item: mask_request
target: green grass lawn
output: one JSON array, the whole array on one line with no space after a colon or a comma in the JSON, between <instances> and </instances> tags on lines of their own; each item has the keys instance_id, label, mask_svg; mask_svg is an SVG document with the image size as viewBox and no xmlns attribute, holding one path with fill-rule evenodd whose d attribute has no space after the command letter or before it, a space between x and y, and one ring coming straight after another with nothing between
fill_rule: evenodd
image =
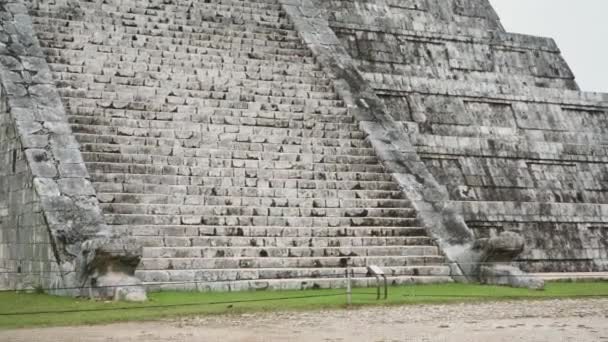
<instances>
[{"instance_id":1,"label":"green grass lawn","mask_svg":"<svg viewBox=\"0 0 608 342\"><path fill-rule=\"evenodd\" d=\"M188 315L230 314L236 313L285 310L312 310L345 308L346 296L342 290L312 290L308 291L211 293L163 292L150 294L150 301L143 303L107 302L68 298L37 294L0 293L0 329L42 326L95 324L123 321L146 320ZM584 282L582 283L548 283L544 291L535 291L502 287L476 285L450 284L390 287L388 300L376 301L375 289L353 289L353 306L376 305L397 305L491 301L511 299L542 299L602 296L608 296L608 282Z\"/></svg>"}]
</instances>

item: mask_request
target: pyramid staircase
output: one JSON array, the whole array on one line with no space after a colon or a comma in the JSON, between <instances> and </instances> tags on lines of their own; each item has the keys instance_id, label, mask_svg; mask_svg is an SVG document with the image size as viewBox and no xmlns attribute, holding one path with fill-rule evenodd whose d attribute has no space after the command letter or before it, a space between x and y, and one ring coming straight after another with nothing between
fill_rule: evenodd
<instances>
[{"instance_id":1,"label":"pyramid staircase","mask_svg":"<svg viewBox=\"0 0 608 342\"><path fill-rule=\"evenodd\" d=\"M334 91L332 77L323 71L303 44L275 0L214 0L196 1L174 0L109 0L69 11L53 2L39 1L31 8L34 23L93 182L107 222L117 233L133 236L142 247L143 256L135 274L154 289L207 290L290 289L338 287L344 285L344 268L350 265L357 286L373 282L365 276L367 265L380 265L395 284L451 281L450 271L439 248L417 220L415 210L380 163L352 115Z\"/></svg>"}]
</instances>

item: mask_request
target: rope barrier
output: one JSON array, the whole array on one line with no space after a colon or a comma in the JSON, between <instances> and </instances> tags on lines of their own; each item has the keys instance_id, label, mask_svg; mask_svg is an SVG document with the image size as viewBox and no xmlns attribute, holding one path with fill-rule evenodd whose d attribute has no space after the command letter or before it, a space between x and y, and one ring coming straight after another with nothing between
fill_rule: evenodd
<instances>
[{"instance_id":1,"label":"rope barrier","mask_svg":"<svg viewBox=\"0 0 608 342\"><path fill-rule=\"evenodd\" d=\"M228 305L277 301L318 298L341 297L345 295L341 293L339 294L311 295L304 296L284 297L279 297L260 299L239 300L229 301L202 302L190 303L172 304L160 305L134 306L114 308L77 309L65 310L41 311L14 312L4 313L0 313L0 316L22 316L29 315L52 314L80 313L110 311L130 310L149 309L159 309L179 307L199 306L204 305ZM375 293L367 293L355 292L354 295L375 295Z\"/></svg>"}]
</instances>

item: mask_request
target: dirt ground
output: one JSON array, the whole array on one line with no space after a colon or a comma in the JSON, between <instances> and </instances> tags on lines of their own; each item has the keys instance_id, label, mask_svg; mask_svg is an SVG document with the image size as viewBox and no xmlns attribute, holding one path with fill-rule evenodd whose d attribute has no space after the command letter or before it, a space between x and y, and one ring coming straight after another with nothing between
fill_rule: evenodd
<instances>
[{"instance_id":1,"label":"dirt ground","mask_svg":"<svg viewBox=\"0 0 608 342\"><path fill-rule=\"evenodd\" d=\"M97 326L15 330L0 332L0 341L19 342L23 341L100 342L196 341L215 342L321 341L424 342L516 342L540 342L591 341L608 342L608 299L564 300L529 302L508 302L477 304L433 305L312 312L248 314L243 315L208 317L194 317L143 323L131 323Z\"/></svg>"}]
</instances>

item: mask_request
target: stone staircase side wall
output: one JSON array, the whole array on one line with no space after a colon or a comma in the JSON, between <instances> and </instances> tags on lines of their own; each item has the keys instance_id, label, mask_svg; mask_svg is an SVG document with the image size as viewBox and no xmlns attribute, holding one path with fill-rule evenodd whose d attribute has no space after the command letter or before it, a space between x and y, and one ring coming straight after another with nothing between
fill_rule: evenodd
<instances>
[{"instance_id":1,"label":"stone staircase side wall","mask_svg":"<svg viewBox=\"0 0 608 342\"><path fill-rule=\"evenodd\" d=\"M419 157L408 136L406 129L391 117L387 109L370 84L365 80L352 59L328 24L322 9L311 0L279 0L286 12L291 19L305 44L312 50L319 63L330 73L337 77L335 84L336 90L356 117L362 130L366 133L379 158L387 170L399 184L418 212L418 218L437 241L443 252L453 264L452 270L457 280L464 280L474 273L474 264L478 261L479 255L473 251L474 236L462 217L449 201L449 196L445 188L436 181Z\"/></svg>"},{"instance_id":2,"label":"stone staircase side wall","mask_svg":"<svg viewBox=\"0 0 608 342\"><path fill-rule=\"evenodd\" d=\"M14 123L7 110L6 95L2 94L0 101L0 290L37 288L42 287L47 288L61 282L58 271L56 259L44 215L40 206L39 198L34 188L32 174L27 164L25 155L18 138Z\"/></svg>"},{"instance_id":3,"label":"stone staircase side wall","mask_svg":"<svg viewBox=\"0 0 608 342\"><path fill-rule=\"evenodd\" d=\"M1 267L11 266L9 271L18 271L16 264L32 261L32 254L39 254L44 260L37 278L33 274L28 277L24 275L2 286L10 285L14 288L37 286L58 288L65 287L71 288L81 286L87 264L84 260L90 260L94 253L83 253L83 244L94 250L92 241L103 236L107 229L77 143L71 132L63 105L55 87L44 54L34 33L31 20L26 7L21 1L7 0L0 2L0 78L7 115L2 121L8 129L2 131L0 151L8 152L8 157L23 158L19 176L1 173L3 187L16 185L6 183L18 176L23 183L10 194L12 201L0 201L0 214L6 217L2 224L3 236L19 234L17 241L4 240L11 246L0 249ZM53 279L45 279L40 271L52 271ZM14 126L14 139L5 134ZM31 271L27 266L19 271ZM25 279L22 283L17 279ZM6 249L11 251L9 256Z\"/></svg>"}]
</instances>

